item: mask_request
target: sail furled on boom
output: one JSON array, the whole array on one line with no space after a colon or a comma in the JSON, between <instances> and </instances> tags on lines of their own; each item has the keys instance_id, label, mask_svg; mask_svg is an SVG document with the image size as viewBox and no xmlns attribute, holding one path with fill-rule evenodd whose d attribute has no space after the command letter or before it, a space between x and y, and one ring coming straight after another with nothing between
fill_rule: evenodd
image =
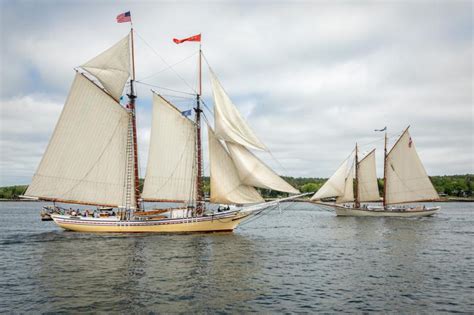
<instances>
[{"instance_id":1,"label":"sail furled on boom","mask_svg":"<svg viewBox=\"0 0 474 315\"><path fill-rule=\"evenodd\" d=\"M243 183L240 178L237 170L232 159L224 146L216 136L209 126L208 130L210 161L210 189L211 193L210 198L210 203L235 204L243 204L264 202L263 198L260 195L254 188Z\"/></svg>"},{"instance_id":2,"label":"sail furled on boom","mask_svg":"<svg viewBox=\"0 0 474 315\"><path fill-rule=\"evenodd\" d=\"M392 204L409 202L435 200L439 198L438 194L432 184L417 153L414 143L407 129L401 136L389 153L386 158L386 204Z\"/></svg>"},{"instance_id":3,"label":"sail furled on boom","mask_svg":"<svg viewBox=\"0 0 474 315\"><path fill-rule=\"evenodd\" d=\"M359 201L361 202L380 201L380 197L379 192L376 171L375 148L363 158L358 164L358 191Z\"/></svg>"},{"instance_id":4,"label":"sail furled on boom","mask_svg":"<svg viewBox=\"0 0 474 315\"><path fill-rule=\"evenodd\" d=\"M296 194L300 192L291 186L278 175L244 146L230 142L226 142L226 146L238 172L240 178L243 183L250 186Z\"/></svg>"},{"instance_id":5,"label":"sail furled on boom","mask_svg":"<svg viewBox=\"0 0 474 315\"><path fill-rule=\"evenodd\" d=\"M128 35L110 48L105 51L84 64L80 67L82 68L97 78L105 89L118 101L122 93L125 85L130 75L130 35Z\"/></svg>"},{"instance_id":6,"label":"sail furled on boom","mask_svg":"<svg viewBox=\"0 0 474 315\"><path fill-rule=\"evenodd\" d=\"M349 158L348 157L336 171L325 183L312 197L311 200L319 200L325 198L343 196L346 182L346 177L348 169L348 162Z\"/></svg>"},{"instance_id":7,"label":"sail furled on boom","mask_svg":"<svg viewBox=\"0 0 474 315\"><path fill-rule=\"evenodd\" d=\"M125 206L125 173L127 165L127 142L129 122L129 113L106 93L82 74L76 75L64 107L49 144L39 166L25 195L47 200L54 200L75 203L83 203L114 206ZM131 188L132 194L135 189Z\"/></svg>"},{"instance_id":8,"label":"sail furled on boom","mask_svg":"<svg viewBox=\"0 0 474 315\"><path fill-rule=\"evenodd\" d=\"M349 171L345 180L345 183L344 192L341 196L337 197L336 202L337 203L353 202L354 200L354 189L353 185L354 175L354 164Z\"/></svg>"},{"instance_id":9,"label":"sail furled on boom","mask_svg":"<svg viewBox=\"0 0 474 315\"><path fill-rule=\"evenodd\" d=\"M215 135L222 140L239 144L248 148L263 150L268 150L265 146L257 137L245 121L235 106L232 102L215 75L211 69L211 78L214 100Z\"/></svg>"},{"instance_id":10,"label":"sail furled on boom","mask_svg":"<svg viewBox=\"0 0 474 315\"><path fill-rule=\"evenodd\" d=\"M143 199L149 201L179 201L183 202L195 200L195 183L197 174L194 166L195 162L195 147L196 143L195 134L195 124L187 118L175 107L159 95L153 93L153 108L151 134L148 161L142 196Z\"/></svg>"}]
</instances>

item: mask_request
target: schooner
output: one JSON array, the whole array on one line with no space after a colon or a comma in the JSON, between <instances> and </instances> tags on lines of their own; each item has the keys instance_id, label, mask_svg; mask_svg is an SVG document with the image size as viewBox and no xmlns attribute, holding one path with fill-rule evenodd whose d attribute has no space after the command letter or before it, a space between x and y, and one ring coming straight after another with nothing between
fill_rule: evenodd
<instances>
[{"instance_id":1,"label":"schooner","mask_svg":"<svg viewBox=\"0 0 474 315\"><path fill-rule=\"evenodd\" d=\"M96 216L92 215L80 216L74 213L52 214L53 221L64 229L87 232L189 232L232 231L242 221L276 205L281 201L296 198L299 192L285 181L255 155L251 150L268 151L239 113L212 70L211 78L214 101L214 129L208 125L210 168L210 203L230 205L224 211L214 212L206 207L203 190L203 164L201 136L201 68L202 52L199 48L199 90L196 96L195 119L191 120L176 107L162 96L153 92L152 126L148 161L142 194L139 188L139 180L137 138L134 52L132 28L129 34L113 46L78 68L68 96L58 122L30 186L25 193L25 197L48 201L116 208L112 215ZM266 203L255 187L275 190L296 195ZM181 202L181 207L146 211L143 202ZM119 103L127 81L130 86L126 108Z\"/></svg>"},{"instance_id":2,"label":"schooner","mask_svg":"<svg viewBox=\"0 0 474 315\"><path fill-rule=\"evenodd\" d=\"M440 207L412 206L400 206L400 204L433 201L437 201L439 197L428 176L418 155L408 127L403 132L390 151L387 154L387 133L385 133L384 158L384 191L382 201L382 206L370 204L381 200L379 193L376 171L375 148L359 161L357 143L354 152L354 158L351 164L352 152L349 156L328 180L313 196L311 200L323 205L330 205L326 203L321 203L320 200L326 198L336 198L335 203L331 204L338 216L379 216L402 217L430 216L439 211Z\"/></svg>"}]
</instances>

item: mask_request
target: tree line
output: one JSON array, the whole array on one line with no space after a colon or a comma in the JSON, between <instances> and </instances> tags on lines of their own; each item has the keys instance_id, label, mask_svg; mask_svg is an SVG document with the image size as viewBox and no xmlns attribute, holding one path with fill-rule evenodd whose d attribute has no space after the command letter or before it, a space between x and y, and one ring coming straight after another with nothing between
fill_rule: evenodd
<instances>
[{"instance_id":1,"label":"tree line","mask_svg":"<svg viewBox=\"0 0 474 315\"><path fill-rule=\"evenodd\" d=\"M457 175L431 176L430 178L435 188L441 196L442 195L460 197L472 197L474 189L474 174L467 174L465 175ZM282 176L291 185L303 193L311 192L315 192L323 185L327 178L313 178L291 177ZM0 199L18 199L20 195L24 194L28 186L26 185L18 185L14 186L0 187ZM264 198L273 198L286 196L287 194L271 190L257 188ZM203 182L203 190L206 195L209 195L210 189L210 181L209 177L204 177ZM380 193L383 194L383 179L379 179L378 182ZM140 181L140 187L143 188L143 178Z\"/></svg>"}]
</instances>

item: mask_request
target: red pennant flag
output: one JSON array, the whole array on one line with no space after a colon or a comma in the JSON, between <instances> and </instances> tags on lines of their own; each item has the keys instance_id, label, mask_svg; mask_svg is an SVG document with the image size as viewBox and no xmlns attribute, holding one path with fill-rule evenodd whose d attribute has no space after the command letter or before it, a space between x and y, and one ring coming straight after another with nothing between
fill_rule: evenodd
<instances>
[{"instance_id":1,"label":"red pennant flag","mask_svg":"<svg viewBox=\"0 0 474 315\"><path fill-rule=\"evenodd\" d=\"M186 41L190 41L201 42L201 34L199 34L183 39L179 39L173 38L173 40L176 44L180 44Z\"/></svg>"}]
</instances>

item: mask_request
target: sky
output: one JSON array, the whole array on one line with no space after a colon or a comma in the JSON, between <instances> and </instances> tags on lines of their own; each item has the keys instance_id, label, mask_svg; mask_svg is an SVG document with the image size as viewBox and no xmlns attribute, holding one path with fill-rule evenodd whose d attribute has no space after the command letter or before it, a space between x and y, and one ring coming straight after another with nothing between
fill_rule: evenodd
<instances>
[{"instance_id":1,"label":"sky","mask_svg":"<svg viewBox=\"0 0 474 315\"><path fill-rule=\"evenodd\" d=\"M15 1L1 0L0 41L0 185L29 184L61 112L75 73L74 69L106 49L125 36L131 27L128 23L116 24L115 16L130 9L134 23L138 103L137 110L141 174L145 173L151 124L151 88L162 94L183 110L190 109L193 103L192 96L184 93L195 93L197 82L198 43L173 44L172 39L202 33L202 49L205 57L239 110L263 143L270 149L271 153L257 153L260 158L282 175L302 177L329 177L359 142L362 153L377 148L378 175L382 176L383 135L373 130L388 126L390 146L407 126L429 175L474 173L473 30L473 1L189 1L185 2L135 1ZM207 64L203 62L203 96L206 104L205 115L212 124L212 95Z\"/></svg>"}]
</instances>

